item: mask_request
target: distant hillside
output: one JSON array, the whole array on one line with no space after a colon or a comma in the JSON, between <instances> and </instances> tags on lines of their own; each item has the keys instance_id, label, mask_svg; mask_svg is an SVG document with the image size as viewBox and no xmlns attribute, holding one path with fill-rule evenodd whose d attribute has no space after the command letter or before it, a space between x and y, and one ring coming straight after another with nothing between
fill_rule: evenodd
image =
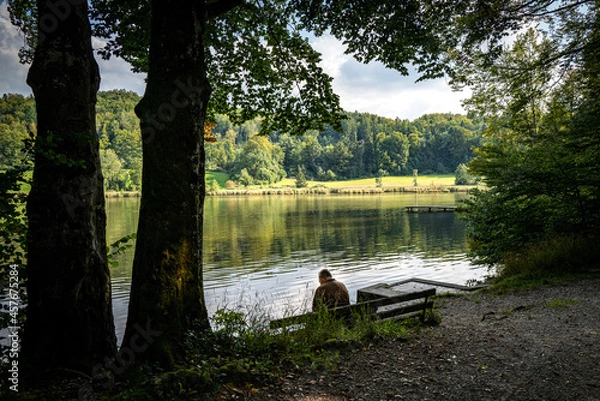
<instances>
[{"instance_id":1,"label":"distant hillside","mask_svg":"<svg viewBox=\"0 0 600 401\"><path fill-rule=\"evenodd\" d=\"M310 131L301 136L291 136L284 132L273 132L267 137L258 135L261 120L257 119L238 125L233 125L227 116L217 114L213 134L215 141L205 143L207 170L226 172L233 180L243 184L271 184L287 177L295 177L300 171L309 180L334 180L419 174L452 174L460 164L469 162L473 156L473 148L481 144L482 124L463 115L447 114L429 114L412 121L386 118L366 113L348 113L339 132L326 125L321 131ZM107 189L118 190L138 190L141 184L142 155L139 122L133 110L140 98L136 93L123 90L99 91L97 107L97 125L103 168ZM5 169L20 164L22 142L30 132L35 133L35 106L33 98L20 95L6 94L0 100L0 168Z\"/></svg>"}]
</instances>

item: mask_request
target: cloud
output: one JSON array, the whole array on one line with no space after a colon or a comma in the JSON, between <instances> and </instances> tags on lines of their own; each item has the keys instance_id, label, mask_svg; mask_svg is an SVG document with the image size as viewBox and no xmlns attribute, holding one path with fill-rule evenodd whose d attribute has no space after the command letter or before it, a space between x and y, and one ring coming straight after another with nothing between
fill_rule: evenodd
<instances>
[{"instance_id":1,"label":"cloud","mask_svg":"<svg viewBox=\"0 0 600 401\"><path fill-rule=\"evenodd\" d=\"M0 71L3 71L0 75L0 94L9 93L19 93L27 95L31 93L31 89L26 83L26 79L28 67L20 63L18 54L19 50L24 44L24 38L11 23L6 3L0 5Z\"/></svg>"},{"instance_id":2,"label":"cloud","mask_svg":"<svg viewBox=\"0 0 600 401\"><path fill-rule=\"evenodd\" d=\"M340 97L341 106L348 111L367 112L390 118L415 119L426 113L465 113L460 101L468 96L468 92L453 92L444 79L430 80L423 82L415 83L418 75L413 67L409 68L410 76L404 76L378 62L372 62L368 64L360 63L350 56L344 53L346 48L341 42L329 35L325 35L311 40L314 47L323 55L321 65L325 72L333 77L333 89Z\"/></svg>"},{"instance_id":3,"label":"cloud","mask_svg":"<svg viewBox=\"0 0 600 401\"><path fill-rule=\"evenodd\" d=\"M346 47L339 41L330 35L327 35L312 39L311 44L315 50L322 54L322 60L320 64L324 71L329 75L335 79L340 77L342 68L345 63L352 60L351 56L344 54Z\"/></svg>"},{"instance_id":4,"label":"cloud","mask_svg":"<svg viewBox=\"0 0 600 401\"><path fill-rule=\"evenodd\" d=\"M137 93L143 95L145 88L145 81L146 74L137 73L133 73L129 64L121 58L112 57L108 60L103 60L100 56L96 55L96 59L99 66L101 77L100 90L105 91L116 89L126 89ZM104 47L105 43L102 39L92 38L92 45L94 49L98 49Z\"/></svg>"},{"instance_id":5,"label":"cloud","mask_svg":"<svg viewBox=\"0 0 600 401\"><path fill-rule=\"evenodd\" d=\"M18 51L24 44L24 37L10 21L7 4L0 4L0 72L0 94L11 93L18 93L26 95L33 93L31 89L27 84L26 79L29 65L24 65L19 62ZM145 74L133 74L128 63L121 59L113 57L109 60L103 60L96 54L96 59L100 69L101 77L100 90L123 89L134 91L141 95L144 91L145 85ZM94 37L91 45L96 49L102 47L105 43Z\"/></svg>"}]
</instances>

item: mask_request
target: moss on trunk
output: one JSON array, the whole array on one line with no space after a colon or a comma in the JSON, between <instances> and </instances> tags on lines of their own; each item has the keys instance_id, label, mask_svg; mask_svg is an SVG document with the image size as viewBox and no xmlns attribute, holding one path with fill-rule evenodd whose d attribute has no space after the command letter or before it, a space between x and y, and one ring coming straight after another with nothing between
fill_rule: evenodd
<instances>
[{"instance_id":1,"label":"moss on trunk","mask_svg":"<svg viewBox=\"0 0 600 401\"><path fill-rule=\"evenodd\" d=\"M150 324L157 335L149 348L135 357L170 365L181 356L185 332L194 325L208 330L209 326L202 288L202 241L204 186L204 121L210 90L205 74L202 36L205 17L201 2L155 0L152 4L153 13L148 81L146 91L135 111L141 120L144 153L141 204L128 317L123 346L130 344L136 335L135 326Z\"/></svg>"}]
</instances>

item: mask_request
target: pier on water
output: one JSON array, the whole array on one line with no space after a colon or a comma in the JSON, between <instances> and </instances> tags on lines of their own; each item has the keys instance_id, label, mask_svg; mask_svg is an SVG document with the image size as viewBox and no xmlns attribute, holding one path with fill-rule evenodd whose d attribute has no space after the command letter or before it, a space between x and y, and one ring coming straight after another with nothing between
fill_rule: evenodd
<instances>
[{"instance_id":1,"label":"pier on water","mask_svg":"<svg viewBox=\"0 0 600 401\"><path fill-rule=\"evenodd\" d=\"M457 207L458 206L452 205L413 205L405 207L406 211L411 213L424 212L455 212Z\"/></svg>"}]
</instances>

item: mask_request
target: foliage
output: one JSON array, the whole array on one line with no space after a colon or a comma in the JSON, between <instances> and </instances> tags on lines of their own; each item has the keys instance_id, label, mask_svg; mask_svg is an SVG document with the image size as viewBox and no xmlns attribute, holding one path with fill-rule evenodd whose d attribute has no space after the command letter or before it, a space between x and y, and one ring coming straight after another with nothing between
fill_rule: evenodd
<instances>
[{"instance_id":1,"label":"foliage","mask_svg":"<svg viewBox=\"0 0 600 401\"><path fill-rule=\"evenodd\" d=\"M137 233L133 233L125 236L119 239L111 244L107 247L107 253L108 263L113 267L117 267L120 263L116 260L116 256L117 257L125 252L134 246L129 242L133 242L137 237Z\"/></svg>"},{"instance_id":2,"label":"foliage","mask_svg":"<svg viewBox=\"0 0 600 401\"><path fill-rule=\"evenodd\" d=\"M464 163L458 165L455 171L455 185L473 185L477 182L476 178L469 173L468 168Z\"/></svg>"},{"instance_id":3,"label":"foliage","mask_svg":"<svg viewBox=\"0 0 600 401\"><path fill-rule=\"evenodd\" d=\"M262 3L234 2L228 12L211 11L208 23L204 39L205 47L204 56L213 90L210 103L209 120L217 113L227 114L239 123L261 115L263 133L278 129L289 132L302 133L310 128L320 128L325 122L340 121L338 98L331 90L331 80L318 65L320 56L299 33L293 26L287 1L271 1ZM127 1L105 1L97 0L92 2L96 23L95 34L108 39L106 47L100 51L106 59L113 55L121 57L130 62L136 71L148 71L147 57L150 39L150 3L132 5ZM218 2L208 2L209 6L222 7Z\"/></svg>"},{"instance_id":4,"label":"foliage","mask_svg":"<svg viewBox=\"0 0 600 401\"><path fill-rule=\"evenodd\" d=\"M206 191L209 192L215 192L221 189L221 187L218 182L214 179L208 179L206 185Z\"/></svg>"},{"instance_id":5,"label":"foliage","mask_svg":"<svg viewBox=\"0 0 600 401\"><path fill-rule=\"evenodd\" d=\"M22 164L22 154L23 142L29 138L29 132L35 133L36 129L35 124L35 104L32 97L26 97L16 94L4 94L0 100L0 170L2 170L14 168Z\"/></svg>"},{"instance_id":6,"label":"foliage","mask_svg":"<svg viewBox=\"0 0 600 401\"><path fill-rule=\"evenodd\" d=\"M11 295L18 296L19 301L10 306L26 304L25 284L26 280L26 246L27 220L24 212L27 194L20 192L20 187L24 179L24 170L15 170L0 171L0 283L7 296ZM0 329L5 329L9 326L16 327L23 323L24 314L10 309L6 303L6 310L0 310ZM10 347L3 344L0 348L0 356L4 356ZM15 316L20 324L9 323ZM16 299L11 297L8 299Z\"/></svg>"},{"instance_id":7,"label":"foliage","mask_svg":"<svg viewBox=\"0 0 600 401\"><path fill-rule=\"evenodd\" d=\"M254 183L259 184L270 184L279 181L286 176L281 163L283 156L282 151L277 145L273 145L266 137L260 136L254 136L245 144L232 169L232 177L247 186Z\"/></svg>"},{"instance_id":8,"label":"foliage","mask_svg":"<svg viewBox=\"0 0 600 401\"><path fill-rule=\"evenodd\" d=\"M18 156L4 159L6 170L0 170L0 284L8 297L10 294L18 295L19 305L25 305L27 297L25 289L26 278L27 246L26 240L28 223L25 209L28 195L22 189L29 186L31 177L29 173L31 142L29 138L20 137ZM23 107L24 103L31 106L31 99L16 95L3 96L4 103L0 101L1 113L8 113L0 115L0 121L14 120L29 121L33 125L30 106ZM8 326L18 326L9 323L10 319L16 316L20 326L23 322L24 314L9 310L6 304L6 309L0 311L0 329L4 329ZM4 343L0 349L0 355L4 355L6 349Z\"/></svg>"},{"instance_id":9,"label":"foliage","mask_svg":"<svg viewBox=\"0 0 600 401\"><path fill-rule=\"evenodd\" d=\"M100 139L102 166L106 190L124 190L128 191L139 190L141 186L142 158L142 145L139 121L134 112L134 108L141 98L136 93L123 90L113 90L98 93L98 100L96 108L96 122L98 135Z\"/></svg>"},{"instance_id":10,"label":"foliage","mask_svg":"<svg viewBox=\"0 0 600 401\"><path fill-rule=\"evenodd\" d=\"M214 329L211 333L192 331L188 334L187 343L191 362L198 363L218 383L233 383L237 385L243 385L247 383L264 383L272 380L272 376L289 369L325 369L335 363L336 355L373 341L398 338L407 339L417 326L412 329L413 321L394 321L378 322L368 318L356 316L356 323L350 327L334 317L326 309L320 310L317 318L302 328L285 328L276 333L267 329L268 323L263 316L246 316L241 313L227 309L221 309L214 314L213 321Z\"/></svg>"},{"instance_id":11,"label":"foliage","mask_svg":"<svg viewBox=\"0 0 600 401\"><path fill-rule=\"evenodd\" d=\"M505 262L499 273L500 279L525 273L532 275L556 274L563 273L572 274L592 270L599 266L600 252L595 244L595 240L574 234L555 237L535 243L523 249L509 253L504 258Z\"/></svg>"},{"instance_id":12,"label":"foliage","mask_svg":"<svg viewBox=\"0 0 600 401\"><path fill-rule=\"evenodd\" d=\"M310 131L302 137L294 137L284 133L274 133L269 137L272 144L279 146L283 154L282 164L287 176L295 176L298 168L302 166L307 179L323 181L364 177L376 177L381 169L392 175L410 174L415 167L426 174L453 172L459 164L469 162L473 156L471 148L481 143L481 124L465 116L446 114L436 114L426 115L412 122L388 119L365 113L348 113L339 132L328 125L322 131ZM207 146L207 165L232 173L235 165L239 160L249 136L248 125L234 126L227 117L221 116L214 131L217 142Z\"/></svg>"},{"instance_id":13,"label":"foliage","mask_svg":"<svg viewBox=\"0 0 600 401\"><path fill-rule=\"evenodd\" d=\"M308 186L308 181L304 173L304 171L302 167L298 166L298 168L295 179L295 186L298 188L303 188Z\"/></svg>"},{"instance_id":14,"label":"foliage","mask_svg":"<svg viewBox=\"0 0 600 401\"><path fill-rule=\"evenodd\" d=\"M228 174L224 173L225 172L213 171L208 171L207 170L206 175L207 180L213 180L218 184L220 188L222 188L226 187L226 182L229 178Z\"/></svg>"},{"instance_id":15,"label":"foliage","mask_svg":"<svg viewBox=\"0 0 600 401\"><path fill-rule=\"evenodd\" d=\"M287 176L295 176L298 168L302 167L308 179L323 181L364 177L377 177L380 168L392 175L411 174L411 166L417 166L420 171L432 173L446 173L455 170L458 164L470 161L473 156L470 148L481 142L481 125L464 116L445 114L424 116L412 122L388 119L365 113L348 113L339 132L327 125L322 131L313 131L302 137L292 137L287 134L274 133L266 139L274 146L278 146L284 154L276 153ZM106 190L139 190L141 186L141 166L142 160L139 122L134 112L134 106L141 99L137 94L123 90L113 90L98 93L97 116L97 125ZM226 172L232 175L242 166L248 170L244 163L252 163L253 155L242 154L250 149L245 146L260 129L260 119L254 119L235 126L226 115L217 115L213 132L215 143L205 143L207 168ZM0 99L0 110L4 110L4 121L12 121L10 130L0 123L0 141L10 141L14 132L19 132L17 137L19 146L30 128L35 130L35 113L33 99L14 95L4 95L5 100ZM0 157L0 163L18 163L18 158ZM273 154L261 153L265 160L273 159ZM225 180L216 179L221 187L225 187ZM270 180L282 174L279 168L275 168L277 172ZM253 181L268 181L251 175Z\"/></svg>"},{"instance_id":16,"label":"foliage","mask_svg":"<svg viewBox=\"0 0 600 401\"><path fill-rule=\"evenodd\" d=\"M24 209L27 197L25 193L20 192L21 183L24 182L24 172L21 170L8 170L0 173L0 259L2 262L2 269L6 268L10 264L22 264L26 261L25 252L26 218L24 213Z\"/></svg>"},{"instance_id":17,"label":"foliage","mask_svg":"<svg viewBox=\"0 0 600 401\"><path fill-rule=\"evenodd\" d=\"M451 84L458 88L468 86L479 86L485 82L476 78L482 71L491 72L497 59L503 56L512 38L527 28L534 28L548 39L548 45L543 56L539 59L537 64L540 69L545 69L549 72L555 68L554 77L564 76L566 72L578 66L584 49L592 44L589 40L595 29L595 15L597 8L597 3L591 0L563 0L559 2L545 0L481 2L477 0L451 2L448 12L453 16L449 20L445 46L450 50L446 55L446 64L444 68L451 78ZM492 91L495 85L487 85Z\"/></svg>"},{"instance_id":18,"label":"foliage","mask_svg":"<svg viewBox=\"0 0 600 401\"><path fill-rule=\"evenodd\" d=\"M596 130L598 113L588 111L596 109L597 95L590 96L588 91L597 84L597 76L588 70L596 65L596 59L588 55L584 68L572 70L556 84L551 65L539 61L547 58L550 41L530 30L518 36L511 50L499 57L495 65L473 78L481 81L481 86L476 86L469 103L474 109L486 112L488 142L478 149L476 158L468 166L473 173L484 178L488 190L475 192L469 203L471 213L466 215L468 232L474 243L472 254L478 262L489 264L503 263L507 265L527 262L524 250L533 248L538 243L574 235L581 236L584 242L596 239L600 226L600 214L598 210L600 199L598 136ZM556 259L545 264L548 270L554 263L564 269L573 268L561 262L560 255L553 253ZM581 249L589 253L590 249Z\"/></svg>"},{"instance_id":19,"label":"foliage","mask_svg":"<svg viewBox=\"0 0 600 401\"><path fill-rule=\"evenodd\" d=\"M383 187L383 177L389 175L387 171L382 169L381 168L378 172L376 179L376 186L380 188Z\"/></svg>"}]
</instances>

